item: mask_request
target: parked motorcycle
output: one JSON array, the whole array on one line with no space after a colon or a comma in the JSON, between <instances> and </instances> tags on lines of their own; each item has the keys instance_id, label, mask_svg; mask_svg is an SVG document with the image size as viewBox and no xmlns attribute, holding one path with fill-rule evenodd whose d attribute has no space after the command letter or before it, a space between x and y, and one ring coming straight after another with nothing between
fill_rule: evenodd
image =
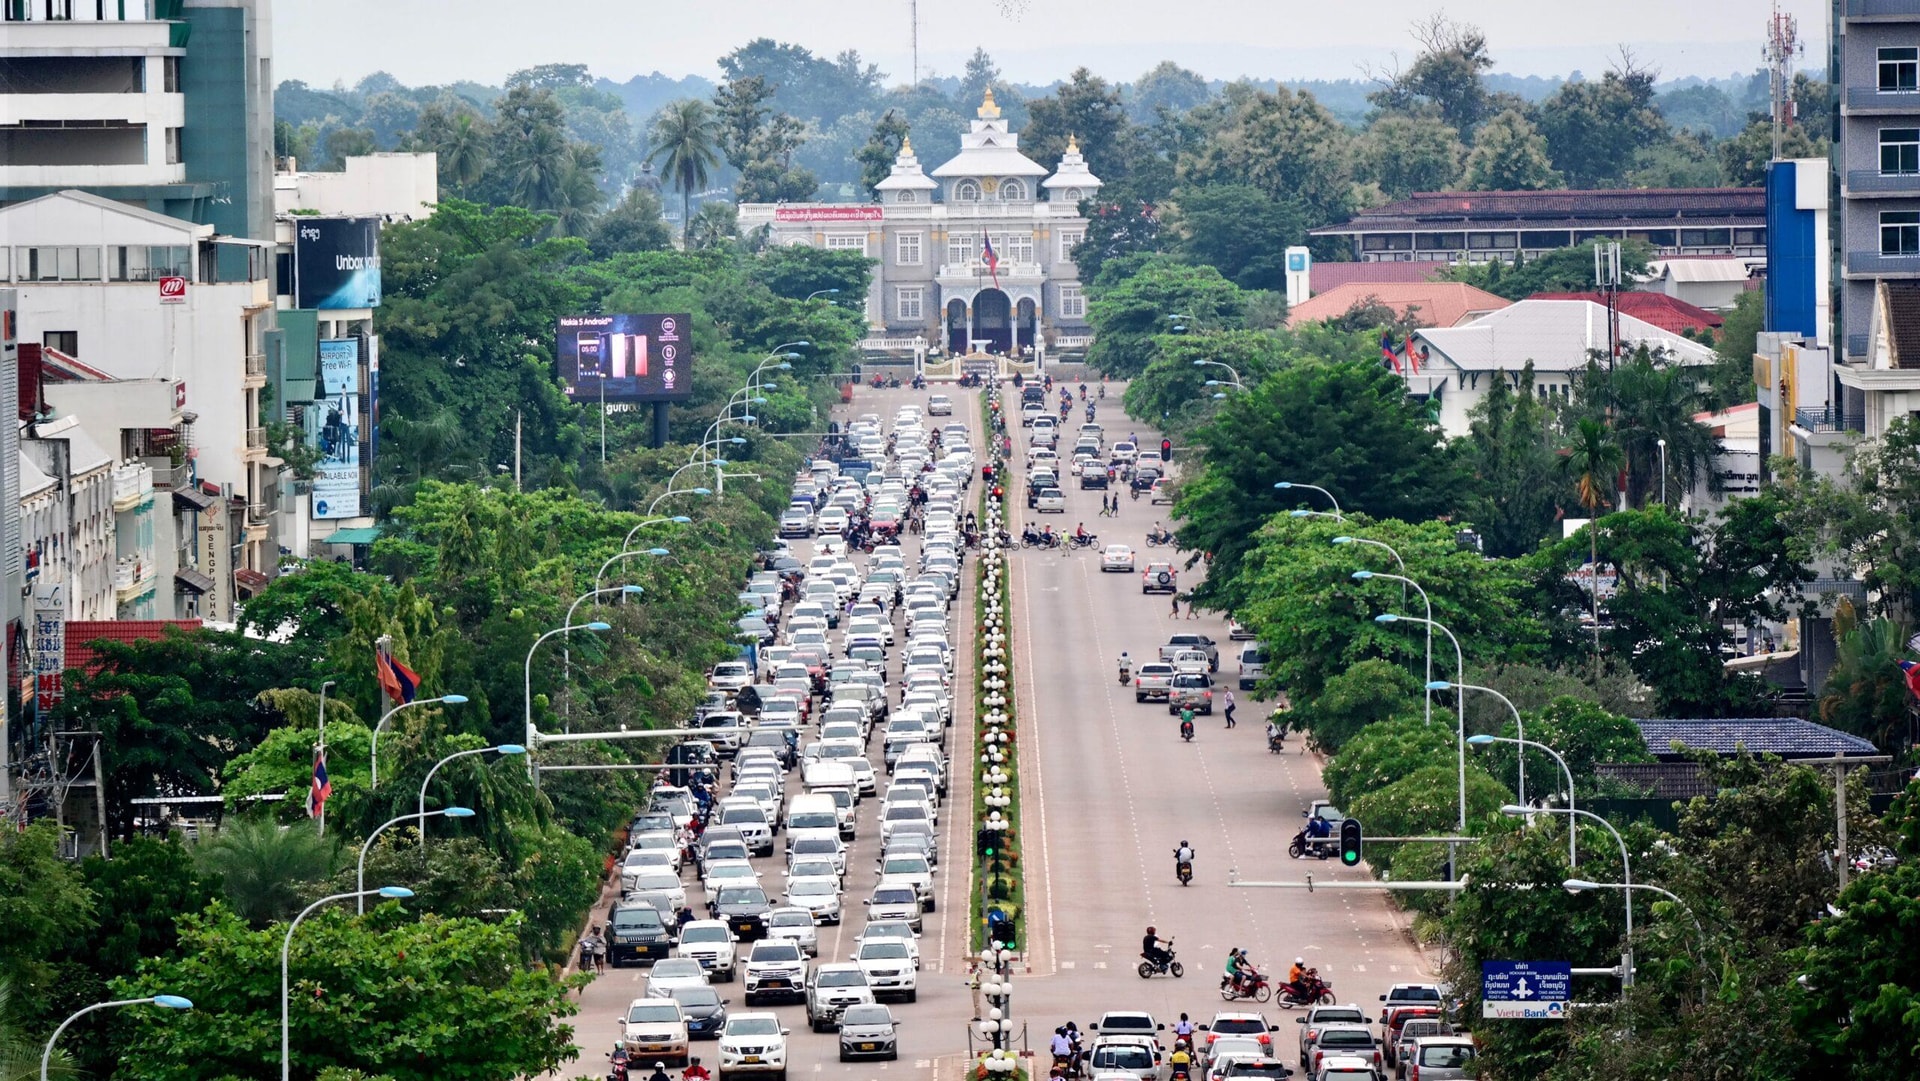
<instances>
[{"instance_id":1,"label":"parked motorcycle","mask_svg":"<svg viewBox=\"0 0 1920 1081\"><path fill-rule=\"evenodd\" d=\"M1155 975L1163 975L1170 974L1176 978L1184 977L1184 966L1175 958L1175 952L1171 948L1173 939L1167 939L1166 960L1157 962L1147 957L1145 953L1141 954L1141 960L1136 970L1139 976L1144 979L1150 978Z\"/></svg>"},{"instance_id":2,"label":"parked motorcycle","mask_svg":"<svg viewBox=\"0 0 1920 1081\"><path fill-rule=\"evenodd\" d=\"M1275 995L1275 1003L1284 1009L1292 1009L1321 1004L1331 1005L1337 1001L1331 984L1317 978L1304 981L1305 987L1297 987L1293 984L1281 984Z\"/></svg>"},{"instance_id":3,"label":"parked motorcycle","mask_svg":"<svg viewBox=\"0 0 1920 1081\"><path fill-rule=\"evenodd\" d=\"M1309 856L1323 860L1335 857L1339 852L1339 841L1332 837L1309 837L1304 828L1291 839L1288 848L1290 858L1299 859Z\"/></svg>"}]
</instances>

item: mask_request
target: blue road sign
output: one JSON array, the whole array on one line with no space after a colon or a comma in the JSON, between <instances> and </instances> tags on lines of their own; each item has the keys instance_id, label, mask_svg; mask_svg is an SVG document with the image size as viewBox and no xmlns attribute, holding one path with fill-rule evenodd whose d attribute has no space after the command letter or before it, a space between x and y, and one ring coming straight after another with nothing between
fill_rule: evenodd
<instances>
[{"instance_id":1,"label":"blue road sign","mask_svg":"<svg viewBox=\"0 0 1920 1081\"><path fill-rule=\"evenodd\" d=\"M1569 962L1547 961L1487 961L1482 963L1482 1017L1488 1019L1566 1019L1571 987L1571 966Z\"/></svg>"}]
</instances>

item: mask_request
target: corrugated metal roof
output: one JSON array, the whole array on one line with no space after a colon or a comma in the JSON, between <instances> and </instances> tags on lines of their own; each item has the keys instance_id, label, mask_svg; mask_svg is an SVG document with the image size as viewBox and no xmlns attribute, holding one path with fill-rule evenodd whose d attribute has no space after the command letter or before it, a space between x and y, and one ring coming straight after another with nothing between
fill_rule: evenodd
<instances>
[{"instance_id":1,"label":"corrugated metal roof","mask_svg":"<svg viewBox=\"0 0 1920 1081\"><path fill-rule=\"evenodd\" d=\"M1721 755L1732 755L1742 748L1753 754L1772 754L1787 758L1878 754L1872 742L1801 718L1771 718L1677 719L1635 719L1650 754L1672 758L1675 741L1688 748L1710 750Z\"/></svg>"},{"instance_id":2,"label":"corrugated metal roof","mask_svg":"<svg viewBox=\"0 0 1920 1081\"><path fill-rule=\"evenodd\" d=\"M1497 370L1518 371L1530 360L1539 371L1566 372L1586 366L1589 350L1605 350L1608 340L1608 314L1605 308L1589 301L1529 300L1518 302L1461 326L1417 331L1415 335L1429 344L1433 352L1457 368L1468 371ZM1681 365L1704 365L1716 359L1712 349L1623 313L1618 317L1621 340L1628 348L1642 344L1668 350Z\"/></svg>"},{"instance_id":3,"label":"corrugated metal roof","mask_svg":"<svg viewBox=\"0 0 1920 1081\"><path fill-rule=\"evenodd\" d=\"M1630 290L1616 293L1616 303L1619 311L1674 333L1689 329L1718 329L1725 322L1721 315L1664 293ZM1584 300L1605 304L1601 293L1577 292L1535 294L1527 299Z\"/></svg>"},{"instance_id":4,"label":"corrugated metal roof","mask_svg":"<svg viewBox=\"0 0 1920 1081\"><path fill-rule=\"evenodd\" d=\"M1755 257L1716 256L1675 258L1650 261L1648 266L1652 279L1657 280L1663 276L1677 283L1732 283L1748 281L1751 277Z\"/></svg>"},{"instance_id":5,"label":"corrugated metal roof","mask_svg":"<svg viewBox=\"0 0 1920 1081\"><path fill-rule=\"evenodd\" d=\"M1477 229L1606 228L1685 226L1693 228L1734 224L1764 225L1764 189L1649 189L1416 193L1411 197L1357 214L1349 222L1312 229L1311 235L1346 235L1378 231L1473 227Z\"/></svg>"}]
</instances>

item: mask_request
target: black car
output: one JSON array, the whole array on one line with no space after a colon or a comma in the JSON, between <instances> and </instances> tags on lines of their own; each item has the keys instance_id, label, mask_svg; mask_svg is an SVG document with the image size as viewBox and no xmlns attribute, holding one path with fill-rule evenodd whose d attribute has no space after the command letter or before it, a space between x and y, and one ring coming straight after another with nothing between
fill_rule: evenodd
<instances>
[{"instance_id":1,"label":"black car","mask_svg":"<svg viewBox=\"0 0 1920 1081\"><path fill-rule=\"evenodd\" d=\"M683 986L674 988L671 997L680 1004L686 1019L690 1039L717 1039L727 1020L727 1000L721 998L714 989L708 986Z\"/></svg>"},{"instance_id":2,"label":"black car","mask_svg":"<svg viewBox=\"0 0 1920 1081\"><path fill-rule=\"evenodd\" d=\"M614 904L608 924L606 940L609 964L617 968L631 960L635 962L655 960L669 956L673 942L671 934L659 911L647 903L622 901Z\"/></svg>"},{"instance_id":3,"label":"black car","mask_svg":"<svg viewBox=\"0 0 1920 1081\"><path fill-rule=\"evenodd\" d=\"M764 890L755 886L722 888L709 906L713 918L724 920L732 932L742 941L753 941L766 937L765 917L773 908Z\"/></svg>"},{"instance_id":4,"label":"black car","mask_svg":"<svg viewBox=\"0 0 1920 1081\"><path fill-rule=\"evenodd\" d=\"M1153 485L1160 475L1155 471L1149 469L1136 471L1130 483L1133 491L1146 492L1151 491Z\"/></svg>"}]
</instances>

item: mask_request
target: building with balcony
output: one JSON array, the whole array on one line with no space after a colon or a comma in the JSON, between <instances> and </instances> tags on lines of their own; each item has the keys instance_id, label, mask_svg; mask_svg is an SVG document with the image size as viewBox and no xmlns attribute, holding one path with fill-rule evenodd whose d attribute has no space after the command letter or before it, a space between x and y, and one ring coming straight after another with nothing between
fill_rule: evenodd
<instances>
[{"instance_id":1,"label":"building with balcony","mask_svg":"<svg viewBox=\"0 0 1920 1081\"><path fill-rule=\"evenodd\" d=\"M72 417L58 417L28 425L21 443L22 453L56 487L55 514L64 513L66 543L62 568L66 619L109 619L115 617L114 565L117 558L113 501L112 456L99 446ZM50 578L43 567L42 580Z\"/></svg>"},{"instance_id":2,"label":"building with balcony","mask_svg":"<svg viewBox=\"0 0 1920 1081\"><path fill-rule=\"evenodd\" d=\"M1920 281L1920 0L1835 0L1829 79L1839 98L1830 154L1841 198L1834 210L1841 288L1835 340L1840 344L1839 359L1852 365L1867 356L1878 281Z\"/></svg>"},{"instance_id":3,"label":"building with balcony","mask_svg":"<svg viewBox=\"0 0 1920 1081\"><path fill-rule=\"evenodd\" d=\"M93 374L60 387L59 398L85 426L99 424L103 445L118 447L108 460L153 456L156 468L171 468L177 451L182 472L171 477L173 490L210 491L235 517L218 528L238 550L237 563L225 552L213 559L221 579L199 614L214 621L231 622L235 585L272 572L278 553L267 511L249 515L247 508L273 506L281 464L266 445L261 393L266 383L263 358L274 309L267 247L257 242L219 238L211 225L197 225L80 191L66 191L0 209L0 234L9 246L21 338L82 365ZM134 402L123 382L149 381L167 411L146 410L138 423L118 419ZM219 251L238 250L242 277L228 278ZM191 439L166 445L174 425L191 426ZM123 433L157 454L137 453Z\"/></svg>"},{"instance_id":4,"label":"building with balcony","mask_svg":"<svg viewBox=\"0 0 1920 1081\"><path fill-rule=\"evenodd\" d=\"M272 93L270 0L8 0L0 5L0 207L75 188L191 222L212 225L220 235L267 240L272 220ZM222 249L223 273L236 277L245 253Z\"/></svg>"},{"instance_id":5,"label":"building with balcony","mask_svg":"<svg viewBox=\"0 0 1920 1081\"><path fill-rule=\"evenodd\" d=\"M1767 232L1761 188L1564 191L1426 192L1358 214L1348 222L1315 228L1310 235L1348 239L1354 260L1388 262L1477 262L1535 257L1590 240L1641 240L1659 256L1700 255L1761 256L1765 250Z\"/></svg>"},{"instance_id":6,"label":"building with balcony","mask_svg":"<svg viewBox=\"0 0 1920 1081\"><path fill-rule=\"evenodd\" d=\"M771 243L863 252L878 261L865 310L872 330L884 340L910 343L917 338L950 353L1042 354L1061 346L1083 344L1089 332L1085 297L1071 251L1086 235L1078 203L1096 194L1102 182L1090 172L1077 144L1072 143L1053 170L1025 156L989 91L957 155L926 174L908 139L878 189L879 204L745 204L739 209L741 230L766 227Z\"/></svg>"}]
</instances>

